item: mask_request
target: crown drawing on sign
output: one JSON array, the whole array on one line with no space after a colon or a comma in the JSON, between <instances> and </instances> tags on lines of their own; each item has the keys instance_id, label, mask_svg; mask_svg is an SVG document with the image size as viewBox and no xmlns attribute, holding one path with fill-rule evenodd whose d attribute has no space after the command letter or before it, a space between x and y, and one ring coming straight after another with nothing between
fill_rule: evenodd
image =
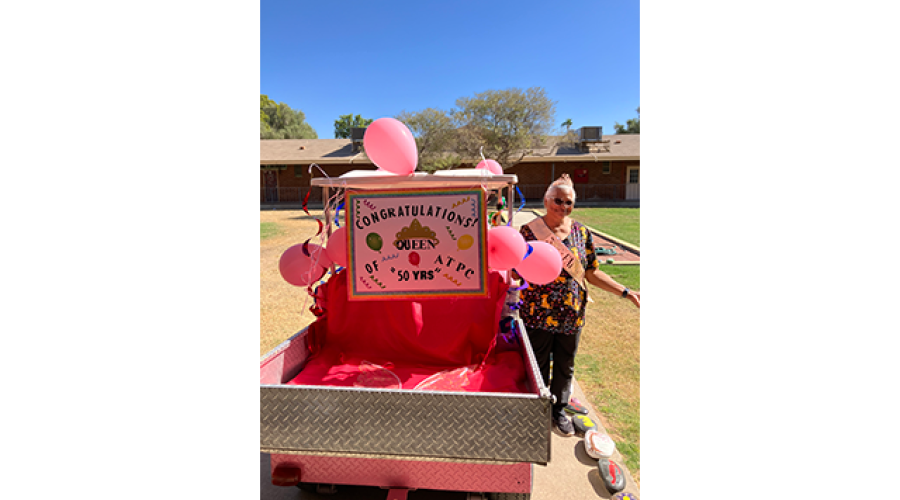
<instances>
[{"instance_id":1,"label":"crown drawing on sign","mask_svg":"<svg viewBox=\"0 0 900 500\"><path fill-rule=\"evenodd\" d=\"M426 226L422 226L417 219L413 219L410 226L404 228L395 235L398 240L413 239L427 239L434 240L437 244L436 233Z\"/></svg>"}]
</instances>

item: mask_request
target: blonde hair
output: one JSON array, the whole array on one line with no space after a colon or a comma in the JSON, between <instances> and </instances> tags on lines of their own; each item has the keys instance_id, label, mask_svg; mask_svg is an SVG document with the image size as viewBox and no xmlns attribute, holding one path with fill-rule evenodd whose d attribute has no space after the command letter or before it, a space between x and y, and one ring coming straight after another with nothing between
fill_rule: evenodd
<instances>
[{"instance_id":1,"label":"blonde hair","mask_svg":"<svg viewBox=\"0 0 900 500\"><path fill-rule=\"evenodd\" d=\"M576 199L576 193L574 189L574 185L568 174L563 173L557 180L553 181L547 189L544 196L544 199L551 199L551 194L557 191L563 191L572 195L573 201Z\"/></svg>"}]
</instances>

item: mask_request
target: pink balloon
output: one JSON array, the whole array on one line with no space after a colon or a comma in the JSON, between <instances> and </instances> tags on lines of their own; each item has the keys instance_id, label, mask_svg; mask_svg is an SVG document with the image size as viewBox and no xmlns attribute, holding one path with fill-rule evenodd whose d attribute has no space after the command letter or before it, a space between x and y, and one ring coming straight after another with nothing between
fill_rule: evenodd
<instances>
[{"instance_id":1,"label":"pink balloon","mask_svg":"<svg viewBox=\"0 0 900 500\"><path fill-rule=\"evenodd\" d=\"M326 247L326 252L329 258L336 264L342 267L348 267L348 260L346 227L341 227L334 231L329 238Z\"/></svg>"},{"instance_id":2,"label":"pink balloon","mask_svg":"<svg viewBox=\"0 0 900 500\"><path fill-rule=\"evenodd\" d=\"M295 286L306 286L320 279L325 273L325 267L315 263L313 259L319 254L325 254L318 245L309 244L308 248L312 257L306 256L303 251L303 244L298 244L287 249L281 256L279 262L279 270L283 278L289 283ZM317 251L314 247L321 249Z\"/></svg>"},{"instance_id":3,"label":"pink balloon","mask_svg":"<svg viewBox=\"0 0 900 500\"><path fill-rule=\"evenodd\" d=\"M418 152L415 140L412 134L405 124L393 118L386 117L377 119L368 126L363 139L366 155L381 169L399 175L408 175L413 173L417 165Z\"/></svg>"},{"instance_id":4,"label":"pink balloon","mask_svg":"<svg viewBox=\"0 0 900 500\"><path fill-rule=\"evenodd\" d=\"M527 249L526 243L523 237L515 228L508 226L498 226L490 228L487 235L487 241L488 263L489 267L496 270L508 270L517 266L525 256Z\"/></svg>"},{"instance_id":5,"label":"pink balloon","mask_svg":"<svg viewBox=\"0 0 900 500\"><path fill-rule=\"evenodd\" d=\"M524 278L528 283L542 285L552 282L560 275L562 268L562 260L558 252L551 244L540 241L532 241L528 243L532 246L533 250L520 264L514 267L518 274Z\"/></svg>"},{"instance_id":6,"label":"pink balloon","mask_svg":"<svg viewBox=\"0 0 900 500\"><path fill-rule=\"evenodd\" d=\"M479 162L476 168L480 168L487 169L492 173L498 175L502 175L503 171L501 165L497 161L490 159Z\"/></svg>"},{"instance_id":7,"label":"pink balloon","mask_svg":"<svg viewBox=\"0 0 900 500\"><path fill-rule=\"evenodd\" d=\"M317 244L309 243L307 250L314 262L327 270L332 264L332 260L328 254L326 248Z\"/></svg>"}]
</instances>

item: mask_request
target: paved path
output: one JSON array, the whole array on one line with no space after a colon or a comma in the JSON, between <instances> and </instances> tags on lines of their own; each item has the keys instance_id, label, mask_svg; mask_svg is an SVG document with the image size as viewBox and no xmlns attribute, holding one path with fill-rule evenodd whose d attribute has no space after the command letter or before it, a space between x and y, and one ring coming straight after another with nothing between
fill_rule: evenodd
<instances>
[{"instance_id":1,"label":"paved path","mask_svg":"<svg viewBox=\"0 0 900 500\"><path fill-rule=\"evenodd\" d=\"M582 436L563 437L552 431L551 436L551 461L547 466L533 465L532 500L585 500L608 499L614 496L606 490L598 471L597 462L585 453ZM321 495L302 491L294 487L279 487L271 484L269 455L261 452L260 473L260 500L308 500L313 499L348 500L352 499L367 500L386 500L387 491L375 487L339 486L336 495ZM466 500L466 493L428 490L417 490L409 493L408 500ZM626 486L624 491L640 496L640 492L626 468L618 449L612 459L622 467L626 474ZM576 381L572 395L588 406L589 416L601 426L595 409L591 407Z\"/></svg>"}]
</instances>

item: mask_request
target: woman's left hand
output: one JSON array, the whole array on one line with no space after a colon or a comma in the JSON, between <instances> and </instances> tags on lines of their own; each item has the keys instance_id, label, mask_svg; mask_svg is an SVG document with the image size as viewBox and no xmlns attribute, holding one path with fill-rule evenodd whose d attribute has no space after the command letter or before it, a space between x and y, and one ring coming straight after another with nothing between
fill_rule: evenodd
<instances>
[{"instance_id":1,"label":"woman's left hand","mask_svg":"<svg viewBox=\"0 0 900 500\"><path fill-rule=\"evenodd\" d=\"M636 307L640 308L640 292L629 292L628 297L626 297L634 303Z\"/></svg>"}]
</instances>

